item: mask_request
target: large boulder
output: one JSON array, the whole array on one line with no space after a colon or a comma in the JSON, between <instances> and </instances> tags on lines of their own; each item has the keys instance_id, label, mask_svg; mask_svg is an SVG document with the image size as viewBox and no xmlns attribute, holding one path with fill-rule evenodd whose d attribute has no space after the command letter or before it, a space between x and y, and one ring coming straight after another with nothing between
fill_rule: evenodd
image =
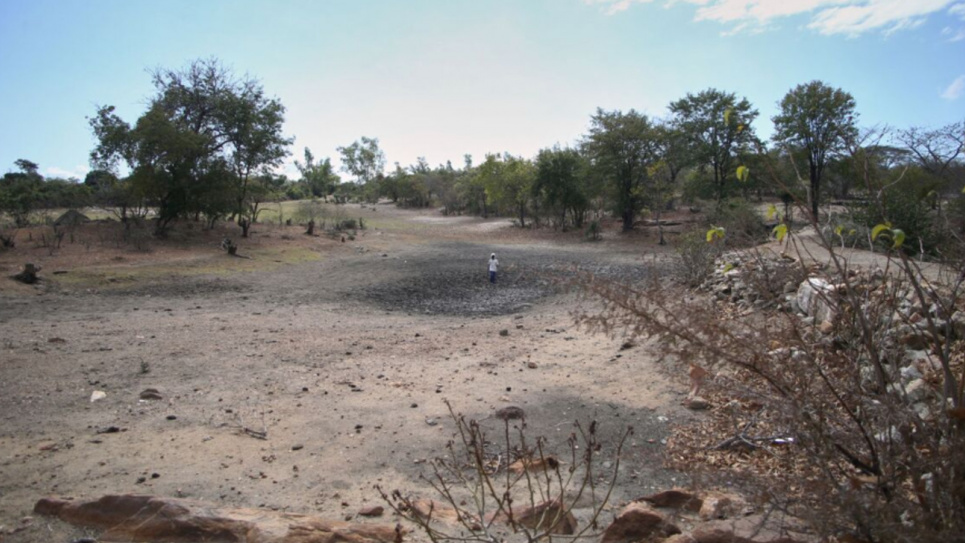
<instances>
[{"instance_id":1,"label":"large boulder","mask_svg":"<svg viewBox=\"0 0 965 543\"><path fill-rule=\"evenodd\" d=\"M652 509L647 505L639 502L633 502L626 506L609 526L605 529L600 543L632 543L654 539L659 540L682 532L679 528L659 512Z\"/></svg>"},{"instance_id":2,"label":"large boulder","mask_svg":"<svg viewBox=\"0 0 965 543\"><path fill-rule=\"evenodd\" d=\"M640 498L638 501L643 501L648 503L654 507L661 508L683 509L689 511L696 512L700 510L702 506L702 499L692 492L679 488L675 488Z\"/></svg>"},{"instance_id":3,"label":"large boulder","mask_svg":"<svg viewBox=\"0 0 965 543\"><path fill-rule=\"evenodd\" d=\"M315 517L257 509L223 508L189 500L162 498L144 495L108 495L96 500L84 501L71 501L54 498L41 499L35 504L34 513L57 517L71 524L97 530L105 530L98 536L99 541L187 543L202 541L213 543L401 543L403 532L400 526L375 525L323 520Z\"/></svg>"},{"instance_id":4,"label":"large boulder","mask_svg":"<svg viewBox=\"0 0 965 543\"><path fill-rule=\"evenodd\" d=\"M811 276L799 285L795 299L799 310L806 315L814 318L815 322L820 323L833 320L837 310L837 288L823 279Z\"/></svg>"}]
</instances>

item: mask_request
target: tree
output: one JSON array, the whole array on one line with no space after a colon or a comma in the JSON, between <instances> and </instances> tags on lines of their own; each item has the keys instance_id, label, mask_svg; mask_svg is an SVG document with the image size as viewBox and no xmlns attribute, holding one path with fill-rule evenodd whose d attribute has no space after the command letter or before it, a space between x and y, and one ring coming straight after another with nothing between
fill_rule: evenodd
<instances>
[{"instance_id":1,"label":"tree","mask_svg":"<svg viewBox=\"0 0 965 543\"><path fill-rule=\"evenodd\" d=\"M340 178L334 171L329 158L327 156L322 162L316 162L315 157L307 146L304 150L304 162L295 161L295 165L302 176L300 182L305 184L308 188L312 196L322 198L326 197L333 194L340 182Z\"/></svg>"},{"instance_id":2,"label":"tree","mask_svg":"<svg viewBox=\"0 0 965 543\"><path fill-rule=\"evenodd\" d=\"M713 88L694 95L688 93L685 97L670 104L669 108L673 116L671 123L685 135L690 151L690 158L696 167L711 169L716 202L719 210L728 188L728 181L735 177L739 156L755 138L751 126L758 113L745 98L738 100L733 93L726 93Z\"/></svg>"},{"instance_id":3,"label":"tree","mask_svg":"<svg viewBox=\"0 0 965 543\"><path fill-rule=\"evenodd\" d=\"M847 148L847 143L856 137L855 116L855 101L849 93L830 87L819 80L799 85L787 93L780 103L780 113L771 119L775 126L774 141L791 149L800 149L806 154L808 162L811 213L817 218L821 182L824 170L829 160Z\"/></svg>"},{"instance_id":4,"label":"tree","mask_svg":"<svg viewBox=\"0 0 965 543\"><path fill-rule=\"evenodd\" d=\"M656 143L658 160L649 167L648 175L651 180L651 189L645 194L644 205L649 208L658 228L659 238L658 245L666 245L661 217L663 211L673 202L674 194L679 176L687 161L687 148L684 134L669 124L664 123L655 126L653 132Z\"/></svg>"},{"instance_id":5,"label":"tree","mask_svg":"<svg viewBox=\"0 0 965 543\"><path fill-rule=\"evenodd\" d=\"M122 159L131 170L130 182L157 207L156 234L163 234L174 219L190 214L204 214L211 220L234 213L244 216L248 184L251 174L279 165L291 141L281 134L284 108L278 100L266 97L259 82L248 77L238 80L215 59L194 61L182 70L155 69L152 79L156 92L145 112L132 127L115 114L113 106L102 106L89 121L98 143L91 153L91 161L95 168L112 170Z\"/></svg>"},{"instance_id":6,"label":"tree","mask_svg":"<svg viewBox=\"0 0 965 543\"><path fill-rule=\"evenodd\" d=\"M594 166L602 171L609 187L615 211L622 217L624 232L632 229L636 217L644 206L644 195L651 180L648 169L657 161L658 146L652 121L646 116L631 110L625 114L619 111L607 112L599 108L592 118L589 131L584 140L584 146Z\"/></svg>"},{"instance_id":7,"label":"tree","mask_svg":"<svg viewBox=\"0 0 965 543\"><path fill-rule=\"evenodd\" d=\"M575 227L582 228L590 204L589 185L585 180L586 160L577 150L557 147L540 150L536 160L536 177L532 192L542 208L555 213L558 218L558 225L565 226L567 213Z\"/></svg>"},{"instance_id":8,"label":"tree","mask_svg":"<svg viewBox=\"0 0 965 543\"><path fill-rule=\"evenodd\" d=\"M528 211L533 182L535 178L535 169L532 163L528 160L505 153L502 157L493 154L487 155L486 160L478 168L477 176L485 188L487 202L502 210L515 214L519 221L520 228L526 226L525 220Z\"/></svg>"},{"instance_id":9,"label":"tree","mask_svg":"<svg viewBox=\"0 0 965 543\"><path fill-rule=\"evenodd\" d=\"M44 179L38 172L37 164L25 159L19 159L14 162L21 171L6 173L0 181L0 212L4 212L12 217L17 228L29 225L29 214L40 205L43 197L44 185Z\"/></svg>"},{"instance_id":10,"label":"tree","mask_svg":"<svg viewBox=\"0 0 965 543\"><path fill-rule=\"evenodd\" d=\"M381 176L385 166L385 157L379 146L378 138L371 139L363 136L359 141L354 142L349 146L336 148L342 157L342 170L356 177L356 183L363 185L368 189L369 194L378 194L375 186L369 186Z\"/></svg>"}]
</instances>

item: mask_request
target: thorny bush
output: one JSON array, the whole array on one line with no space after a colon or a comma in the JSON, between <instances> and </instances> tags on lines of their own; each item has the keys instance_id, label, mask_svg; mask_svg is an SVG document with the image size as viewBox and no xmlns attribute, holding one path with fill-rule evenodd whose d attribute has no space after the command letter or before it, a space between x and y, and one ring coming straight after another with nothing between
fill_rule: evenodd
<instances>
[{"instance_id":1,"label":"thorny bush","mask_svg":"<svg viewBox=\"0 0 965 543\"><path fill-rule=\"evenodd\" d=\"M602 446L595 421L585 428L578 423L566 442L567 455L559 456L551 452L545 438L527 439L524 418L503 417L501 443L489 440L479 422L455 413L451 405L446 402L457 431L446 447L446 454L431 461L431 474L421 476L435 491L439 500L420 499L398 490L389 493L377 486L382 497L395 512L418 526L433 542L474 541L486 543L552 541L554 537L569 540L600 536L603 528L598 521L614 487L623 447L633 428L627 428L616 444L611 471L599 469ZM578 502L588 516L580 526L574 515ZM440 526L439 519L448 519L452 524Z\"/></svg>"},{"instance_id":2,"label":"thorny bush","mask_svg":"<svg viewBox=\"0 0 965 543\"><path fill-rule=\"evenodd\" d=\"M809 243L791 233L780 258L794 259L815 292L816 300L830 309L826 322L791 311L742 309L729 299L717 301L656 277L647 285L628 286L586 278L582 286L594 302L576 316L587 328L656 338L658 348L681 364L705 367L713 378L707 393L716 407L702 424L677 430L669 449L672 466L692 472L703 466L728 481L742 484L751 495L808 523L814 534L830 541L905 542L942 542L960 539L965 531L965 366L965 305L962 300L965 260L926 264L911 260L900 247L899 224L879 230L891 243L877 265L865 270L854 268L839 246L812 215ZM964 244L957 236L944 255L961 255ZM752 248L740 261L757 262L764 255ZM808 253L814 243L821 248L821 257Z\"/></svg>"}]
</instances>

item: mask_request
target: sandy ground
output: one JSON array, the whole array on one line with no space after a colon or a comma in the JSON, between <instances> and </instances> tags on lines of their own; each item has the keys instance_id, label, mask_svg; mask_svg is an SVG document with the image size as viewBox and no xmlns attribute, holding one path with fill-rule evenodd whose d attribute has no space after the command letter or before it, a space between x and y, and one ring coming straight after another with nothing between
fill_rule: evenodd
<instances>
[{"instance_id":1,"label":"sandy ground","mask_svg":"<svg viewBox=\"0 0 965 543\"><path fill-rule=\"evenodd\" d=\"M609 235L600 243L584 243L578 235L513 230L507 222L378 208L352 209L371 225L353 240L303 237L297 227L256 228L253 240L241 240L239 253L255 255L253 260L233 259L216 249L217 236L191 251L158 247L146 255L119 248L106 264L93 260L91 247L72 258L22 244L0 256L0 268L6 277L28 257L44 266L42 285L28 288L0 278L0 532L2 541L67 541L84 533L32 515L33 503L47 495L94 498L115 492L187 497L230 505L266 507L339 519L354 515L362 506L382 503L373 486L434 498L421 476L428 471L426 460L443 455L455 428L444 401L494 433L502 427L492 412L512 404L526 411L527 436L546 436L551 450L561 452L575 422L597 420L606 445L599 455L605 462L626 425L635 429L620 465L614 504L681 483L686 477L662 468L663 443L671 425L696 417L678 405L686 391L685 376L667 371L645 345L621 350L625 338L586 333L572 324L577 298L558 286L576 268L631 282L664 271L653 238ZM497 285L486 282L486 259L496 251L503 266ZM267 262L287 244L312 257ZM140 392L155 388L162 400L140 400ZM245 434L243 427L266 432L267 440ZM142 273L160 262L170 268L161 273ZM106 392L106 399L90 402L94 390Z\"/></svg>"}]
</instances>

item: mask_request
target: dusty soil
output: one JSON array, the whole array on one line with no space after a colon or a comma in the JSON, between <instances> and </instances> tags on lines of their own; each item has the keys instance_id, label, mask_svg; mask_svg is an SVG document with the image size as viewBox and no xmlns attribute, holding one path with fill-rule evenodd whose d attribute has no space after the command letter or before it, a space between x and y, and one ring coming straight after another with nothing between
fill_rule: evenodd
<instances>
[{"instance_id":1,"label":"dusty soil","mask_svg":"<svg viewBox=\"0 0 965 543\"><path fill-rule=\"evenodd\" d=\"M369 226L354 239L303 236L299 227L256 226L252 239L239 241L239 253L252 258L232 258L217 249L223 232L181 232L165 242L120 243L112 233L117 225L88 225L77 230L75 240L54 251L19 234L17 248L0 254L0 535L2 541L65 541L84 533L42 518L28 518L37 499L50 495L92 498L111 493L137 493L196 498L229 505L258 506L341 519L380 501L374 486L435 498L419 474L428 473L427 459L443 455L455 428L444 401L496 434L502 423L491 414L511 404L525 410L528 437L545 436L551 449L562 453L574 421L597 421L606 443L600 460L607 463L620 433L629 425L636 430L622 456L613 504L682 483L687 476L663 469L663 442L671 426L697 416L679 407L687 388L683 375L667 371L645 345L622 350L624 338L588 333L574 326L571 313L580 302L560 283L580 269L629 282L671 271L651 235L609 233L601 243L584 243L579 235L514 229L507 222L376 207L349 209ZM19 285L8 278L27 260L43 266L40 285ZM503 265L496 285L487 282L486 261L494 251ZM146 388L158 389L161 400L138 399ZM242 431L246 428L267 433L263 440ZM104 391L107 398L91 403L92 392Z\"/></svg>"}]
</instances>

